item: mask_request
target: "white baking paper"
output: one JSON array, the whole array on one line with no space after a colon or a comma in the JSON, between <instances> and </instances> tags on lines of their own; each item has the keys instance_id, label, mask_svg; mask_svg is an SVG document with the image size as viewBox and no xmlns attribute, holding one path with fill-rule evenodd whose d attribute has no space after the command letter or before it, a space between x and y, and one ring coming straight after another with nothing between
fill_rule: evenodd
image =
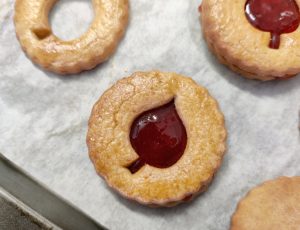
<instances>
[{"instance_id":1,"label":"white baking paper","mask_svg":"<svg viewBox=\"0 0 300 230\"><path fill-rule=\"evenodd\" d=\"M184 229L223 230L229 228L231 216L240 198L244 196L248 190L264 181L283 175L300 175L300 143L298 117L300 105L300 77L286 81L261 82L244 79L219 64L209 51L202 37L198 9L201 0L130 0L130 22L126 35L120 44L115 54L106 62L95 69L78 75L63 77L43 70L35 65L25 56L16 38L13 24L14 0L1 0L0 5L0 151L6 156L39 180L102 224L111 229L130 229L134 230L147 229L171 230ZM221 168L207 192L199 197L191 203L168 209L151 209L128 201L111 191L102 179L98 177L88 156L85 140L88 120L92 106L105 90L109 88L115 81L136 71L154 70L176 72L191 77L200 84L208 88L210 92L218 101L225 116L228 133L228 150ZM52 28L59 37L66 39L74 38L85 32L93 18L92 1L84 0L59 0L51 14Z\"/></svg>"}]
</instances>

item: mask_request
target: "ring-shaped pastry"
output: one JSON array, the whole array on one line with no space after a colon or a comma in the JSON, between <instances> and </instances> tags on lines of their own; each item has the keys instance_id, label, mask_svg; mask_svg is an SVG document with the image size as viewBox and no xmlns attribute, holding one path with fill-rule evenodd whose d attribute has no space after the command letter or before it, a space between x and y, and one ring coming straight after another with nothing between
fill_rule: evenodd
<instances>
[{"instance_id":1,"label":"ring-shaped pastry","mask_svg":"<svg viewBox=\"0 0 300 230\"><path fill-rule=\"evenodd\" d=\"M89 123L87 141L90 157L93 162L97 172L105 179L108 185L125 197L143 204L153 206L173 206L181 202L190 200L198 194L205 191L222 161L225 150L226 131L223 116L218 107L217 103L209 94L207 90L198 85L191 79L172 73L150 72L139 72L117 82L114 86L105 92L93 108ZM133 122L141 113L166 104L174 99L178 114L186 128L187 138L187 145L181 158L173 165L167 168L158 168L145 164L138 172L132 173L127 167L139 157L131 144L129 136Z\"/></svg>"},{"instance_id":2,"label":"ring-shaped pastry","mask_svg":"<svg viewBox=\"0 0 300 230\"><path fill-rule=\"evenodd\" d=\"M254 27L247 19L245 12L245 5L248 0L203 0L201 7L201 21L204 37L210 49L217 57L220 61L234 71L250 79L257 79L265 81L275 79L283 79L292 77L296 75L300 72L300 57L299 53L300 47L300 27L292 33L287 33L281 34L280 49L271 49L268 45L270 41L270 32L265 32ZM295 1L300 7L300 0Z\"/></svg>"},{"instance_id":3,"label":"ring-shaped pastry","mask_svg":"<svg viewBox=\"0 0 300 230\"><path fill-rule=\"evenodd\" d=\"M93 68L107 59L114 51L126 28L128 19L128 0L92 0L95 14L94 19L87 32L80 37L76 39L68 41L63 41L53 34L49 25L48 16L49 12L55 4L57 0L16 0L14 21L17 36L23 49L32 60L44 68L50 71L61 74L69 74L76 73Z\"/></svg>"}]
</instances>

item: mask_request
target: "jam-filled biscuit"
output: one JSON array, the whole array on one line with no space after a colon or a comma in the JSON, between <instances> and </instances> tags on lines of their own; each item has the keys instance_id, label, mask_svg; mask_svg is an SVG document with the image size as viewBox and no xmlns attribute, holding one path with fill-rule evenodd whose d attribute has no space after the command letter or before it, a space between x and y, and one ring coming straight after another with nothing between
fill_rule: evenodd
<instances>
[{"instance_id":1,"label":"jam-filled biscuit","mask_svg":"<svg viewBox=\"0 0 300 230\"><path fill-rule=\"evenodd\" d=\"M281 178L271 181L266 182L250 191L246 197L240 202L236 211L232 218L231 230L296 230L300 229L300 177L294 177L290 178L286 177L281 177Z\"/></svg>"},{"instance_id":2,"label":"jam-filled biscuit","mask_svg":"<svg viewBox=\"0 0 300 230\"><path fill-rule=\"evenodd\" d=\"M228 66L233 70L248 78L261 80L265 81L275 79L285 79L290 78L296 75L300 72L300 28L299 30L300 17L299 8L300 0L203 0L201 7L201 17L203 33L209 47L222 63Z\"/></svg>"},{"instance_id":3,"label":"jam-filled biscuit","mask_svg":"<svg viewBox=\"0 0 300 230\"><path fill-rule=\"evenodd\" d=\"M87 140L90 157L98 173L105 179L109 186L113 188L126 198L134 200L142 204L153 206L172 206L184 201L190 200L197 194L204 191L213 178L214 174L220 166L225 150L226 131L224 125L224 118L218 107L217 102L208 94L207 90L198 85L192 80L174 73L148 72L139 72L119 81L102 95L98 102L94 105L90 119Z\"/></svg>"},{"instance_id":4,"label":"jam-filled biscuit","mask_svg":"<svg viewBox=\"0 0 300 230\"><path fill-rule=\"evenodd\" d=\"M128 0L92 0L93 4L95 17L87 32L80 37L70 41L64 41L55 36L51 30L48 19L48 14L57 0L16 0L15 7L15 15L14 20L16 33L22 47L31 60L48 70L61 74L69 74L76 73L93 68L107 59L114 51L126 28L128 19Z\"/></svg>"}]
</instances>

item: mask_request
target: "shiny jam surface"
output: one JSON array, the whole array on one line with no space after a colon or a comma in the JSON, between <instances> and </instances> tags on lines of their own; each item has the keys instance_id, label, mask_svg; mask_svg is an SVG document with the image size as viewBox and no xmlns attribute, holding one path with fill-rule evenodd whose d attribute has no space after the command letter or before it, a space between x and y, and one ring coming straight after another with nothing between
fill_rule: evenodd
<instances>
[{"instance_id":1,"label":"shiny jam surface","mask_svg":"<svg viewBox=\"0 0 300 230\"><path fill-rule=\"evenodd\" d=\"M178 114L173 100L165 105L145 112L135 119L132 125L130 135L130 140L133 148L139 156L139 159L132 163L128 168L132 173L136 173L142 167L146 164L159 168L167 168L175 164L182 156L186 147L187 141L187 135L186 130Z\"/></svg>"},{"instance_id":2,"label":"shiny jam surface","mask_svg":"<svg viewBox=\"0 0 300 230\"><path fill-rule=\"evenodd\" d=\"M271 33L271 37L269 47L274 49L278 49L280 45L280 35L284 33L290 33L294 31L298 28L300 21L300 17L299 8L295 0L247 0L245 7L245 13L248 20L254 27L263 31Z\"/></svg>"}]
</instances>

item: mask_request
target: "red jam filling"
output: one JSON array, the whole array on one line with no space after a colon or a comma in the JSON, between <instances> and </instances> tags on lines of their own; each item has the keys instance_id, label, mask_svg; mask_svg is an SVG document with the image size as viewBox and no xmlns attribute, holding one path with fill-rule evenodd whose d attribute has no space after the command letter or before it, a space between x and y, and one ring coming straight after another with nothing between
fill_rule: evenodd
<instances>
[{"instance_id":1,"label":"red jam filling","mask_svg":"<svg viewBox=\"0 0 300 230\"><path fill-rule=\"evenodd\" d=\"M158 108L147 111L138 116L133 123L131 128L130 137L131 145L139 156L140 158L127 167L133 174L138 171L146 164L159 168L167 168L175 164L182 156L186 147L187 141L187 135L186 130L178 114L173 99L171 102Z\"/></svg>"},{"instance_id":2,"label":"red jam filling","mask_svg":"<svg viewBox=\"0 0 300 230\"><path fill-rule=\"evenodd\" d=\"M274 49L278 49L280 45L280 38L281 34L286 33L290 33L294 31L298 28L300 21L300 17L299 8L295 0L247 0L245 7L245 13L248 20L254 27L263 31L271 33L271 37L269 47Z\"/></svg>"}]
</instances>

